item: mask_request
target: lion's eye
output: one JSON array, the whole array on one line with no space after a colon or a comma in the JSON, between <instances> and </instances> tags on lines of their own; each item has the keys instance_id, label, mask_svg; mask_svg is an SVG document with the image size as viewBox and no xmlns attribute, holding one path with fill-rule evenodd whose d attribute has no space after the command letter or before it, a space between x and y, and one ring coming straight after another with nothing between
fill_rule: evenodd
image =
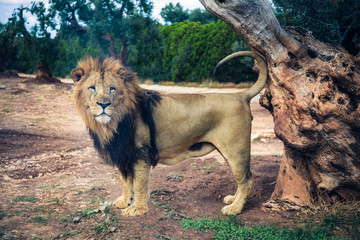
<instances>
[{"instance_id":1,"label":"lion's eye","mask_svg":"<svg viewBox=\"0 0 360 240\"><path fill-rule=\"evenodd\" d=\"M93 92L95 92L96 89L95 86L90 86L92 87L87 88Z\"/></svg>"},{"instance_id":2,"label":"lion's eye","mask_svg":"<svg viewBox=\"0 0 360 240\"><path fill-rule=\"evenodd\" d=\"M110 87L110 93L114 93L112 92L116 91L116 88L114 87Z\"/></svg>"}]
</instances>

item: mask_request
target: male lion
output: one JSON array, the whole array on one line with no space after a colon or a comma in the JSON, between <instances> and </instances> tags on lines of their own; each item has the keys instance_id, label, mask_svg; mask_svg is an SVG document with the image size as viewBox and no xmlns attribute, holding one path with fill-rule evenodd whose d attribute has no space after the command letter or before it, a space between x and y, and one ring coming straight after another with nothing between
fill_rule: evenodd
<instances>
[{"instance_id":1,"label":"male lion","mask_svg":"<svg viewBox=\"0 0 360 240\"><path fill-rule=\"evenodd\" d=\"M242 92L233 94L182 94L160 95L155 92L142 89L136 82L136 76L117 61L111 58L101 59L88 58L78 63L78 68L71 71L71 76L75 83L74 98L76 107L86 124L95 147L103 158L120 169L123 186L123 192L121 197L115 201L115 205L123 210L123 215L129 216L144 215L148 210L149 189L148 191L150 166L154 166L158 163L172 165L191 157L198 157L207 154L216 149L220 152L229 165L235 177L238 187L236 193L225 197L224 202L229 205L222 208L222 213L227 215L240 213L250 192L252 184L250 168L250 138L252 117L249 105L250 100L264 87L267 77L267 66L260 56L252 52L239 52L231 55L221 61L217 67L230 59L239 56L250 56L256 59L260 67L259 77L256 83L250 88Z\"/></svg>"}]
</instances>

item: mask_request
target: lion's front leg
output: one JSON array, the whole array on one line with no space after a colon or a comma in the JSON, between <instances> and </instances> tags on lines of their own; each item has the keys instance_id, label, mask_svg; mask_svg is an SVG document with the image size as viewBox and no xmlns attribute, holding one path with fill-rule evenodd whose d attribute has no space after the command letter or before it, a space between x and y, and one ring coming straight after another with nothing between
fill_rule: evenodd
<instances>
[{"instance_id":1,"label":"lion's front leg","mask_svg":"<svg viewBox=\"0 0 360 240\"><path fill-rule=\"evenodd\" d=\"M116 207L123 209L130 206L132 204L133 196L133 178L132 176L128 176L127 178L122 174L121 173L121 178L123 191L122 192L122 196L115 201L114 203Z\"/></svg>"},{"instance_id":2,"label":"lion's front leg","mask_svg":"<svg viewBox=\"0 0 360 240\"><path fill-rule=\"evenodd\" d=\"M134 194L134 204L128 207L123 210L122 214L126 216L134 216L143 215L147 213L148 209L148 202L150 194L149 193L149 180L150 168L149 164L144 161L139 161L135 166L135 171L133 180Z\"/></svg>"}]
</instances>

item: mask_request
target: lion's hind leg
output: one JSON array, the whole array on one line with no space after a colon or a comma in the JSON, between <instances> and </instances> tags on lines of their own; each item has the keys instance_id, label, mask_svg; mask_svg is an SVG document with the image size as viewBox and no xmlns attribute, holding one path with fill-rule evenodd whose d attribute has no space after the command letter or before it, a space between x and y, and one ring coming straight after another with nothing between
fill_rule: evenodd
<instances>
[{"instance_id":1,"label":"lion's hind leg","mask_svg":"<svg viewBox=\"0 0 360 240\"><path fill-rule=\"evenodd\" d=\"M116 200L114 201L115 206L121 209L123 209L130 206L132 204L134 196L133 195L133 179L130 175L126 178L123 174L121 174L122 186L123 190L122 192L122 196Z\"/></svg>"},{"instance_id":2,"label":"lion's hind leg","mask_svg":"<svg viewBox=\"0 0 360 240\"><path fill-rule=\"evenodd\" d=\"M250 193L252 185L252 181L251 179L247 179L247 180L240 184L238 184L238 188L237 193L233 196L231 195L224 198L224 202L227 204L231 204L226 206L222 209L222 213L225 215L235 215L241 213L241 212Z\"/></svg>"},{"instance_id":3,"label":"lion's hind leg","mask_svg":"<svg viewBox=\"0 0 360 240\"><path fill-rule=\"evenodd\" d=\"M250 167L250 156L249 152L246 147L242 152L243 153L237 151L235 155L235 153L227 155L228 154L223 154L231 169L235 177L237 184L237 190L235 195L229 195L224 198L224 203L229 204L222 209L222 213L226 215L235 215L241 213L241 212L250 193L252 186L251 174Z\"/></svg>"}]
</instances>

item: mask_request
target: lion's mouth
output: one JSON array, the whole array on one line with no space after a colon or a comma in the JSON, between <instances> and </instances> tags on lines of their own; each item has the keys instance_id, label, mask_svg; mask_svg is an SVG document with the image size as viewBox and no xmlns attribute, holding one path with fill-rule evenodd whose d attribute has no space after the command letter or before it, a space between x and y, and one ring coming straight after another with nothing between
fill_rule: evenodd
<instances>
[{"instance_id":1,"label":"lion's mouth","mask_svg":"<svg viewBox=\"0 0 360 240\"><path fill-rule=\"evenodd\" d=\"M94 115L95 118L100 117L100 116L105 115L109 117L110 117L107 113L103 112L102 113L98 115Z\"/></svg>"},{"instance_id":2,"label":"lion's mouth","mask_svg":"<svg viewBox=\"0 0 360 240\"><path fill-rule=\"evenodd\" d=\"M94 116L96 120L97 121L101 123L106 124L110 122L111 118L107 113L103 112L102 113L98 115L94 115Z\"/></svg>"}]
</instances>

